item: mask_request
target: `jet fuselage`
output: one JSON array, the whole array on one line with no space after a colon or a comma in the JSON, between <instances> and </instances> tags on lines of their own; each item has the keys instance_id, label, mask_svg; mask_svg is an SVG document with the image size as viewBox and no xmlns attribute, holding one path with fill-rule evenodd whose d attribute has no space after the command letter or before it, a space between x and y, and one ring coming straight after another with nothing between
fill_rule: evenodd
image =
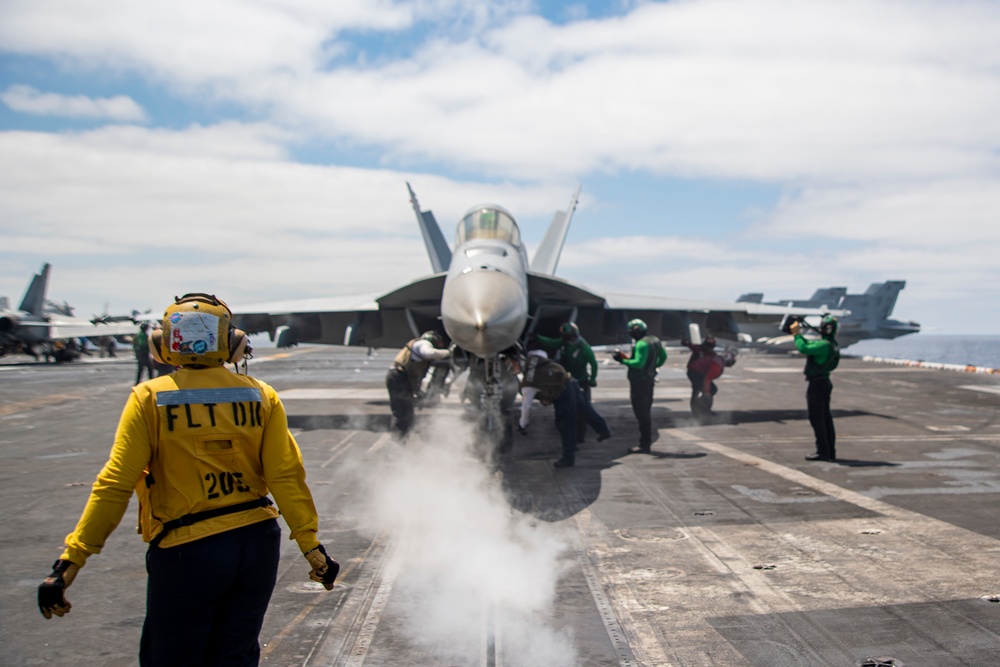
<instances>
[{"instance_id":1,"label":"jet fuselage","mask_svg":"<svg viewBox=\"0 0 1000 667\"><path fill-rule=\"evenodd\" d=\"M442 323L448 335L457 346L481 358L491 358L513 345L523 332L528 318L527 254L520 240L519 229L510 214L503 208L495 205L481 205L470 210L459 224L456 247L453 251L441 298Z\"/></svg>"}]
</instances>

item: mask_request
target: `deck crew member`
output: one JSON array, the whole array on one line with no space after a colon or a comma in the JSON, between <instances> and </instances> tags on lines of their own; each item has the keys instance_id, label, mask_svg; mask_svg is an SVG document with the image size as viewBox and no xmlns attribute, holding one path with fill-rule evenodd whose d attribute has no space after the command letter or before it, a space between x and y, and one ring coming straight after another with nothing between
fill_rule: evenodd
<instances>
[{"instance_id":1,"label":"deck crew member","mask_svg":"<svg viewBox=\"0 0 1000 667\"><path fill-rule=\"evenodd\" d=\"M138 385L141 381L143 370L146 371L147 379L152 379L154 376L154 367L149 344L149 322L142 322L138 331L133 338L133 348L137 363L137 374L135 384Z\"/></svg>"},{"instance_id":2,"label":"deck crew member","mask_svg":"<svg viewBox=\"0 0 1000 667\"><path fill-rule=\"evenodd\" d=\"M605 420L585 398L578 382L559 364L548 359L545 351L539 347L537 342L531 342L528 351L521 384L522 404L518 427L521 434L526 434L530 419L530 406L535 397L544 405L553 405L555 413L555 424L561 439L562 455L553 465L558 468L571 467L575 464L575 454L577 447L577 417L580 412L586 421L598 434L598 442L611 438L612 433Z\"/></svg>"},{"instance_id":3,"label":"deck crew member","mask_svg":"<svg viewBox=\"0 0 1000 667\"><path fill-rule=\"evenodd\" d=\"M537 339L546 348L557 352L556 360L577 380L588 404L592 402L592 393L591 389L597 385L596 380L598 369L598 365L592 349L588 342L581 336L578 326L572 322L565 322L559 327L560 337L554 338L538 335ZM579 443L584 442L587 424L584 411L579 411L577 423L577 439Z\"/></svg>"},{"instance_id":4,"label":"deck crew member","mask_svg":"<svg viewBox=\"0 0 1000 667\"><path fill-rule=\"evenodd\" d=\"M819 330L821 336L820 340L807 340L801 334L801 324L797 321L793 321L788 329L794 337L796 348L807 357L804 373L808 382L807 395L807 404L809 420L814 431L816 447L816 453L806 456L806 460L836 461L835 432L830 405L832 392L831 372L838 366L840 356L839 347L835 338L839 324L835 317L828 315L822 319Z\"/></svg>"},{"instance_id":5,"label":"deck crew member","mask_svg":"<svg viewBox=\"0 0 1000 667\"><path fill-rule=\"evenodd\" d=\"M627 376L630 386L630 399L634 414L638 422L639 432L639 445L629 449L627 453L651 453L652 433L651 413L657 369L666 362L667 352L658 338L649 334L647 324L642 319L632 319L626 325L630 337L635 341L631 353L625 353L619 350L613 353L613 358L628 368Z\"/></svg>"},{"instance_id":6,"label":"deck crew member","mask_svg":"<svg viewBox=\"0 0 1000 667\"><path fill-rule=\"evenodd\" d=\"M145 667L188 665L257 666L260 654L258 636L276 579L280 547L279 510L311 569L309 576L330 591L339 568L317 539L318 519L297 444L289 431L285 410L274 389L262 381L227 370L223 364L243 361L251 352L245 333L231 326L231 312L224 302L208 294L187 294L166 309L162 327L149 338L154 355L181 369L133 387L121 416L109 459L98 475L85 508L53 570L38 588L39 608L46 618L65 615L71 607L64 594L90 556L100 552L125 512L134 490L139 497L139 532L147 543L147 610L139 647L139 664Z\"/></svg>"},{"instance_id":7,"label":"deck crew member","mask_svg":"<svg viewBox=\"0 0 1000 667\"><path fill-rule=\"evenodd\" d=\"M443 349L443 337L436 331L431 330L425 332L419 337L408 342L397 354L386 376L386 384L389 396L391 409L395 422L395 429L402 435L406 435L412 427L414 416L414 402L420 391L421 382L433 362L442 362L450 358L449 350Z\"/></svg>"}]
</instances>

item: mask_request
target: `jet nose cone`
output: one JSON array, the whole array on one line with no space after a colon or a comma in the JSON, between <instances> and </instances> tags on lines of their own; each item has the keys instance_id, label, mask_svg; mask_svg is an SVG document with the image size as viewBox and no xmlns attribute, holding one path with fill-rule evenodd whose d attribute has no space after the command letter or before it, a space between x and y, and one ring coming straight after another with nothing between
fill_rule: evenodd
<instances>
[{"instance_id":1,"label":"jet nose cone","mask_svg":"<svg viewBox=\"0 0 1000 667\"><path fill-rule=\"evenodd\" d=\"M527 297L524 287L508 275L494 271L473 271L449 278L442 294L442 319L446 332L458 346L480 357L488 357L514 344L523 330L527 319Z\"/></svg>"}]
</instances>

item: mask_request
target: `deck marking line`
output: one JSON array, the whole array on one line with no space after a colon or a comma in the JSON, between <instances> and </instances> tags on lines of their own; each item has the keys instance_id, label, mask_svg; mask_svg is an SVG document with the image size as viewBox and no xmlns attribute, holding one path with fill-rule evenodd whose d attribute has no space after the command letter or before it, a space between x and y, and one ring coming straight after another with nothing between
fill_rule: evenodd
<instances>
[{"instance_id":1,"label":"deck marking line","mask_svg":"<svg viewBox=\"0 0 1000 667\"><path fill-rule=\"evenodd\" d=\"M593 597L621 667L639 667L639 663L635 659L631 648L625 638L625 634L614 610L601 584L597 571L585 550L578 546L577 551L578 560L584 573L585 579Z\"/></svg>"},{"instance_id":2,"label":"deck marking line","mask_svg":"<svg viewBox=\"0 0 1000 667\"><path fill-rule=\"evenodd\" d=\"M358 432L352 431L346 436L330 449L332 455L320 465L320 468L326 468L351 448L353 436Z\"/></svg>"},{"instance_id":3,"label":"deck marking line","mask_svg":"<svg viewBox=\"0 0 1000 667\"><path fill-rule=\"evenodd\" d=\"M380 567L380 572L376 572L376 580L378 584L372 597L366 614L344 667L362 667L383 613L387 605L396 578L401 566L401 549L391 544Z\"/></svg>"}]
</instances>

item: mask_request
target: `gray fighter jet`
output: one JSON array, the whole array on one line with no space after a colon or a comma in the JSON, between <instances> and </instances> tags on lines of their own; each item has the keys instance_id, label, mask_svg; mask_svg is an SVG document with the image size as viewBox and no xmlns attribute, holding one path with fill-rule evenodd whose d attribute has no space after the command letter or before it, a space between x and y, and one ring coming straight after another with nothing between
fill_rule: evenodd
<instances>
[{"instance_id":1,"label":"gray fighter jet","mask_svg":"<svg viewBox=\"0 0 1000 667\"><path fill-rule=\"evenodd\" d=\"M68 315L72 311L66 304L48 309L46 296L51 265L45 262L40 272L33 277L18 309L10 309L5 297L0 310L0 356L9 353L23 352L38 359L39 353L61 360L69 360L73 357L72 348L62 344L75 338L83 338L127 335L135 333L137 329L133 321L112 323L93 321Z\"/></svg>"},{"instance_id":2,"label":"gray fighter jet","mask_svg":"<svg viewBox=\"0 0 1000 667\"><path fill-rule=\"evenodd\" d=\"M920 332L920 323L890 319L900 291L906 286L905 281L894 280L880 283L872 283L863 294L849 294L846 287L819 288L809 299L790 299L765 302L762 293L750 293L741 295L737 301L793 307L800 307L824 310L837 309L845 313L840 319L837 336L838 341L843 348L861 340L872 339L891 339ZM741 324L741 331L749 337L752 346L767 349L787 349L794 346L792 337L779 334L774 319L760 318L756 322Z\"/></svg>"},{"instance_id":3,"label":"gray fighter jet","mask_svg":"<svg viewBox=\"0 0 1000 667\"><path fill-rule=\"evenodd\" d=\"M665 339L687 338L693 324L717 337L736 339L741 324L762 316L779 319L785 314L820 315L830 311L755 303L707 302L652 296L598 294L554 276L579 195L579 188L564 211L557 211L534 257L529 261L518 226L510 212L496 203L473 206L459 221L454 249L450 250L431 211L423 211L407 182L410 198L435 273L376 298L313 299L233 308L235 324L248 333L267 332L279 348L301 342L398 348L427 329L443 330L453 346L470 356L470 382L490 423L513 398L511 380L501 357L532 331L555 337L562 322L576 322L591 345L628 344L626 322L639 317L647 323L650 333Z\"/></svg>"}]
</instances>

